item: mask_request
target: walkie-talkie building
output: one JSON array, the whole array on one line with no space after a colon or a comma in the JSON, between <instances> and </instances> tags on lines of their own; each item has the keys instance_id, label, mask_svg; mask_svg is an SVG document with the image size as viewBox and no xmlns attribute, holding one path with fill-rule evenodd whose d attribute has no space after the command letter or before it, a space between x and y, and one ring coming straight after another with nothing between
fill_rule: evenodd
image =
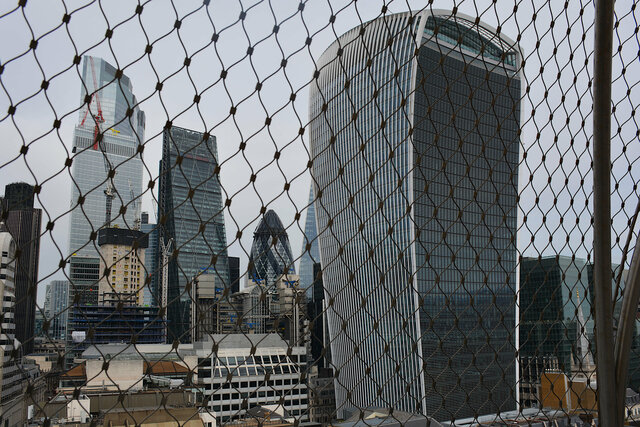
<instances>
[{"instance_id":1,"label":"walkie-talkie building","mask_svg":"<svg viewBox=\"0 0 640 427\"><path fill-rule=\"evenodd\" d=\"M350 30L329 47L320 58L310 95L310 139L317 198L315 203L325 292L330 302L327 311L332 360L336 368L336 398L340 416L358 408L389 407L410 412L419 411L440 420L452 420L516 408L515 353L516 236L520 107L519 50L515 43L479 20L461 14L427 9L422 12L387 15Z\"/></svg>"},{"instance_id":2,"label":"walkie-talkie building","mask_svg":"<svg viewBox=\"0 0 640 427\"><path fill-rule=\"evenodd\" d=\"M264 215L260 221L254 233L254 237L249 262L249 279L253 279L262 280L266 286L270 286L276 283L280 276L287 273L295 274L295 271L291 249L287 233L279 217L273 210L269 210Z\"/></svg>"}]
</instances>

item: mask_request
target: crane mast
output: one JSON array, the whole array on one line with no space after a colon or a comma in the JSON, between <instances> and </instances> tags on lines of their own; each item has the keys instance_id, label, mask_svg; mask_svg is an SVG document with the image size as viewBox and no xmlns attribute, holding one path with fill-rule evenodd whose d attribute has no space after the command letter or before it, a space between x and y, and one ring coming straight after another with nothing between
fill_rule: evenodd
<instances>
[{"instance_id":1,"label":"crane mast","mask_svg":"<svg viewBox=\"0 0 640 427\"><path fill-rule=\"evenodd\" d=\"M99 145L99 136L101 133L101 124L105 122L101 106L99 95L99 89L95 69L94 58L90 56L88 57L93 83L93 91L84 115L79 126L84 127L87 117L90 113L95 124L93 136L93 149L98 151ZM106 200L105 203L105 227L111 227L111 216L113 200L115 196L115 189L113 183L113 179L111 175L112 171L105 152L103 152L103 160L104 166L107 177L107 186L104 192ZM95 99L97 111L95 115L91 113L91 105Z\"/></svg>"},{"instance_id":2,"label":"crane mast","mask_svg":"<svg viewBox=\"0 0 640 427\"><path fill-rule=\"evenodd\" d=\"M141 226L141 221L140 202L139 198L136 198L131 182L130 179L128 183L129 185L131 201L134 206L134 230L140 230Z\"/></svg>"},{"instance_id":3,"label":"crane mast","mask_svg":"<svg viewBox=\"0 0 640 427\"><path fill-rule=\"evenodd\" d=\"M97 114L93 117L95 122L94 135L94 142L93 149L96 150L98 149L98 137L101 131L100 125L105 122L102 111L98 91L98 87L93 57L89 57L91 71L93 80L94 90L94 94L91 98L96 100Z\"/></svg>"},{"instance_id":4,"label":"crane mast","mask_svg":"<svg viewBox=\"0 0 640 427\"><path fill-rule=\"evenodd\" d=\"M160 305L161 309L164 309L163 320L164 333L165 341L167 336L167 332L168 288L169 262L169 258L173 242L173 238L169 239L165 245L164 237L160 236L160 241L162 257L162 275L161 286Z\"/></svg>"},{"instance_id":5,"label":"crane mast","mask_svg":"<svg viewBox=\"0 0 640 427\"><path fill-rule=\"evenodd\" d=\"M103 153L103 159L105 170L107 177L107 186L104 192L106 198L105 215L105 227L111 227L111 216L112 206L113 200L115 196L115 191L111 174L111 169L107 158L106 153Z\"/></svg>"}]
</instances>

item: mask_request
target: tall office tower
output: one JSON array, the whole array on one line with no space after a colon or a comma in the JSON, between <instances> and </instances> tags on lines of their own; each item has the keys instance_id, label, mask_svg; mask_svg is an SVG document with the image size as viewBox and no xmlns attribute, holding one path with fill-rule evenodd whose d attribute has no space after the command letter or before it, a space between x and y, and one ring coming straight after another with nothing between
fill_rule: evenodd
<instances>
[{"instance_id":1,"label":"tall office tower","mask_svg":"<svg viewBox=\"0 0 640 427\"><path fill-rule=\"evenodd\" d=\"M348 31L327 49L317 63L317 76L310 90L310 139L317 198L315 203L325 292L333 301L327 312L333 364L337 367L336 396L339 416L362 407L389 407L408 412L421 411L441 421L515 409L515 330L517 183L520 82L518 45L475 18L429 9L385 16Z\"/></svg>"},{"instance_id":2,"label":"tall office tower","mask_svg":"<svg viewBox=\"0 0 640 427\"><path fill-rule=\"evenodd\" d=\"M544 357L555 356L558 360L559 369L567 373L570 372L576 357L585 349L580 349L577 333L580 329L578 311L582 311L582 316L590 321L584 325L588 335L593 333L593 323L588 295L588 273L585 260L567 256L557 256L539 258L523 258L520 268L520 356L525 357Z\"/></svg>"},{"instance_id":3,"label":"tall office tower","mask_svg":"<svg viewBox=\"0 0 640 427\"><path fill-rule=\"evenodd\" d=\"M26 183L13 183L5 187L3 219L17 246L17 252L15 282L15 314L16 326L15 337L22 344L25 355L33 352L33 343L37 294L41 220L42 210L34 208L34 187Z\"/></svg>"},{"instance_id":4,"label":"tall office tower","mask_svg":"<svg viewBox=\"0 0 640 427\"><path fill-rule=\"evenodd\" d=\"M157 224L149 223L149 216L147 212L142 212L141 217L141 226L140 231L146 235L148 240L148 245L145 254L144 272L145 276L143 297L144 305L159 307L160 303L160 298L158 294L159 271L158 270L159 265L158 250L158 228Z\"/></svg>"},{"instance_id":5,"label":"tall office tower","mask_svg":"<svg viewBox=\"0 0 640 427\"><path fill-rule=\"evenodd\" d=\"M169 261L167 282L168 292L168 340L190 341L190 323L191 300L185 288L197 275L203 273L215 274L216 281L229 286L229 272L221 188L219 180L216 137L190 130L174 127L164 130L163 139L163 155L160 165L159 206L159 240L179 251L177 258L171 257Z\"/></svg>"},{"instance_id":6,"label":"tall office tower","mask_svg":"<svg viewBox=\"0 0 640 427\"><path fill-rule=\"evenodd\" d=\"M229 273L230 293L235 293L239 291L240 279L240 257L234 257L228 256L229 264Z\"/></svg>"},{"instance_id":7,"label":"tall office tower","mask_svg":"<svg viewBox=\"0 0 640 427\"><path fill-rule=\"evenodd\" d=\"M593 338L594 325L588 289L589 272L585 260L573 257L556 255L542 258L523 258L520 268L520 284L519 355L522 374L521 381L521 397L523 406L533 406L540 407L540 398L537 394L540 384L540 373L554 368L568 375L574 373L591 374L593 370L593 348L588 344Z\"/></svg>"},{"instance_id":8,"label":"tall office tower","mask_svg":"<svg viewBox=\"0 0 640 427\"><path fill-rule=\"evenodd\" d=\"M273 210L268 210L260 221L254 233L254 237L249 262L249 278L252 280L259 280L264 281L265 286L268 288L274 285L281 275L289 273L295 274L295 268L293 262L293 258L287 233L279 217Z\"/></svg>"},{"instance_id":9,"label":"tall office tower","mask_svg":"<svg viewBox=\"0 0 640 427\"><path fill-rule=\"evenodd\" d=\"M5 186L5 194L3 198L5 209L10 210L26 210L33 209L34 205L34 187L24 182L17 182Z\"/></svg>"},{"instance_id":10,"label":"tall office tower","mask_svg":"<svg viewBox=\"0 0 640 427\"><path fill-rule=\"evenodd\" d=\"M15 308L15 276L17 272L16 251L18 247L5 225L0 222L0 302L0 411L0 419L6 418L5 414L9 409L10 404L22 394L22 388L20 370L16 362L20 360L12 354L15 350L14 343L16 325L14 320Z\"/></svg>"},{"instance_id":11,"label":"tall office tower","mask_svg":"<svg viewBox=\"0 0 640 427\"><path fill-rule=\"evenodd\" d=\"M314 263L313 268L315 278L312 285L312 299L307 302L307 309L309 321L310 341L310 357L309 364L321 368L327 367L330 360L330 344L326 332L326 305L324 299L324 291L322 277L322 269L320 263Z\"/></svg>"},{"instance_id":12,"label":"tall office tower","mask_svg":"<svg viewBox=\"0 0 640 427\"><path fill-rule=\"evenodd\" d=\"M44 313L50 324L48 333L51 338L56 339L66 339L66 329L68 314L67 308L69 301L68 297L69 283L67 280L52 280L47 286L44 307Z\"/></svg>"},{"instance_id":13,"label":"tall office tower","mask_svg":"<svg viewBox=\"0 0 640 427\"><path fill-rule=\"evenodd\" d=\"M74 130L73 148L71 213L69 243L69 252L74 255L97 256L97 245L89 239L92 232L109 225L123 228L133 228L135 211L131 206L131 192L137 198L142 192L143 163L137 148L144 142L145 114L138 107L130 79L103 59L84 55L80 103L79 121ZM118 213L122 204L130 204L124 216ZM113 179L108 178L109 169L116 171Z\"/></svg>"},{"instance_id":14,"label":"tall office tower","mask_svg":"<svg viewBox=\"0 0 640 427\"><path fill-rule=\"evenodd\" d=\"M309 193L308 205L306 209L306 215L304 232L299 269L300 277L300 285L302 289L306 289L307 297L310 302L313 298L314 268L314 263L320 263L320 256L317 235L316 217L314 204L315 196L312 182Z\"/></svg>"}]
</instances>

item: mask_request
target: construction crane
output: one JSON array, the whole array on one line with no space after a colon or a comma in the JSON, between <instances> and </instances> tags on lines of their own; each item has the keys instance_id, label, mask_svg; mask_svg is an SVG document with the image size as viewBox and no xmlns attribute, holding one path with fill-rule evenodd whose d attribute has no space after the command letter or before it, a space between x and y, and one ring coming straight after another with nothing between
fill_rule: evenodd
<instances>
[{"instance_id":1,"label":"construction crane","mask_svg":"<svg viewBox=\"0 0 640 427\"><path fill-rule=\"evenodd\" d=\"M165 245L164 237L160 236L160 241L162 257L162 275L161 286L160 305L161 309L164 309L163 314L164 336L166 340L167 334L167 316L168 292L169 258L173 242L173 238L169 239Z\"/></svg>"},{"instance_id":2,"label":"construction crane","mask_svg":"<svg viewBox=\"0 0 640 427\"><path fill-rule=\"evenodd\" d=\"M105 122L102 111L98 92L99 90L95 70L95 66L93 57L88 57L93 80L93 87L94 91L92 94L86 110L82 120L81 121L80 126L83 127L85 123L87 117L90 112L91 105L93 100L96 102L97 114L91 114L95 124L94 130L93 147L94 150L98 150L98 137L101 132L101 124Z\"/></svg>"},{"instance_id":3,"label":"construction crane","mask_svg":"<svg viewBox=\"0 0 640 427\"><path fill-rule=\"evenodd\" d=\"M99 143L98 139L101 132L101 124L105 122L99 98L99 90L95 70L94 58L89 56L88 58L93 80L93 91L84 115L79 126L84 127L87 117L90 113L95 125L93 139L93 149L98 150ZM107 158L106 153L103 153L103 161L107 179L107 186L104 192L106 198L105 215L105 227L111 227L111 217L112 205L115 194L111 168ZM91 113L91 105L95 99L97 111L95 115Z\"/></svg>"},{"instance_id":4,"label":"construction crane","mask_svg":"<svg viewBox=\"0 0 640 427\"><path fill-rule=\"evenodd\" d=\"M115 196L115 189L113 183L113 179L111 176L111 169L107 158L106 153L103 153L103 159L105 170L107 177L107 186L104 192L106 198L105 221L105 227L111 227L111 219L112 203Z\"/></svg>"},{"instance_id":5,"label":"construction crane","mask_svg":"<svg viewBox=\"0 0 640 427\"><path fill-rule=\"evenodd\" d=\"M141 221L140 202L139 198L136 198L133 189L132 184L130 179L128 182L130 191L131 201L134 207L134 230L140 230L141 226Z\"/></svg>"}]
</instances>

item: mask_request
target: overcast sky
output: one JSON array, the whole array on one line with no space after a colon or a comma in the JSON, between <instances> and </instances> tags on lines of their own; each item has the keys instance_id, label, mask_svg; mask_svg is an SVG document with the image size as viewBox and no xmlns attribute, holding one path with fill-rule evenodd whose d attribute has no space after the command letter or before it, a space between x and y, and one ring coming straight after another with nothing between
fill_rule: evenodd
<instances>
[{"instance_id":1,"label":"overcast sky","mask_svg":"<svg viewBox=\"0 0 640 427\"><path fill-rule=\"evenodd\" d=\"M307 137L297 133L308 121L308 86L314 70L314 61L341 34L363 22L380 16L383 0L349 1L309 0L301 12L297 0L252 1L212 0L207 8L197 1L153 0L145 3L141 15L135 15L137 1L73 1L29 0L26 7L10 13L17 1L0 3L0 62L4 67L0 77L0 186L19 180L43 185L38 204L44 209L43 222L54 221L54 229L42 236L39 302L44 300L44 285L54 278L64 278L57 264L67 254L70 195L70 171L64 164L72 145L73 126L78 122L81 68L72 65L74 54L103 57L131 78L135 93L147 117L144 182L157 178L162 128L168 119L178 126L210 132L217 137L222 186L232 203L225 216L230 255L239 256L245 269L260 208L263 204L276 211L288 229L294 256L300 255L309 185ZM564 253L586 257L591 250L590 214L592 210L590 161L591 101L589 86L592 64L593 4L581 2L547 1L518 2L517 12L511 2L474 1L437 1L438 9L457 9L497 27L512 39L518 38L526 61L523 72L525 92L522 101L521 198L519 249L527 255ZM637 123L630 111L640 103L637 86L639 74L637 28L628 2L617 2L618 25L614 52L622 42L622 50L614 57L614 135L613 146L614 172L618 184L612 205L614 215L613 238L626 238L626 220L635 208L638 154ZM386 1L390 13L423 8L425 1ZM153 212L151 193L144 195L143 211ZM15 116L5 115L10 105L18 105ZM22 144L30 145L26 156L18 154ZM67 26L61 22L65 11L72 16ZM55 118L62 119L60 130L52 129ZM256 185L249 185L250 174L257 173ZM232 104L238 107L235 117L228 116ZM263 126L267 115L273 119L268 129ZM114 30L111 39L104 39L107 28ZM220 81L221 69L228 70L227 79ZM620 248L613 250L614 262L620 258ZM32 38L38 40L37 49L29 49ZM186 56L192 58L189 68L182 66ZM194 94L202 96L199 105L193 105ZM40 89L43 79L50 82L46 91ZM147 44L154 45L151 54L144 53ZM255 90L257 81L264 83L259 94ZM162 92L156 91L156 82L163 81ZM244 152L238 152L241 141L247 143ZM252 56L247 55L248 46L255 47ZM296 212L301 212L301 221L294 221ZM182 21L179 29L173 28L176 20ZM275 162L274 151L282 152ZM238 20L243 9L247 17Z\"/></svg>"}]
</instances>

